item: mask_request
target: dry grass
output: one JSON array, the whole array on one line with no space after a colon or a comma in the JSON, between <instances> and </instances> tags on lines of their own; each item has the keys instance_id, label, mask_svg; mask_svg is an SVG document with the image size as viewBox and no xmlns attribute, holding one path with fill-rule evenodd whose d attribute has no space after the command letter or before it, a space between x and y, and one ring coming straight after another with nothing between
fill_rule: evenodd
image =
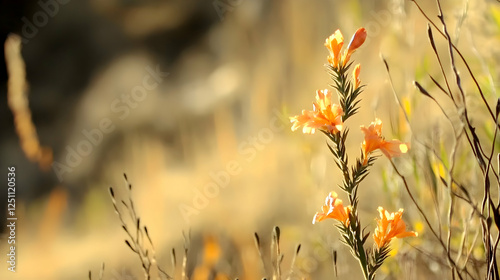
<instances>
[{"instance_id":1,"label":"dry grass","mask_svg":"<svg viewBox=\"0 0 500 280\"><path fill-rule=\"evenodd\" d=\"M114 279L142 279L146 275L164 275L158 268L176 279L261 279L363 279L359 265L340 241L340 236L330 221L311 226L311 219L331 190L336 190L344 201L349 201L337 188L342 179L322 135L308 136L292 133L282 118L309 107L316 88L326 88L331 81L323 65L328 51L321 44L337 27L351 35L358 26L365 26L369 33L367 42L354 56L362 65L361 79L367 87L362 97L360 113L350 119L351 134L346 153L358 156L363 134L355 128L367 124L376 117L383 119L385 136L411 142L412 148L407 156L394 161L395 168L384 158L379 159L359 189L361 223L373 233L377 206L384 205L389 209L405 208L405 220L410 228L419 232L419 238L392 242L392 254L380 269L377 279L452 279L452 274L458 279L484 279L487 259L481 237L491 236L494 245L498 234L494 210L481 212L485 178L491 179L490 197L495 209L498 195L496 156L500 147L495 126L464 64L455 56L455 64L459 72L471 122L487 156L484 171L479 166L464 135L472 130L461 133L461 112L427 75L446 88L439 64L427 38L427 20L411 1L390 1L380 6L369 1L242 1L219 23L215 24L192 45L183 50L168 68L170 76L122 121L108 107L112 100L142 81L145 66L156 65L156 56L141 49L123 55L102 69L89 84L76 108L73 131L65 142L73 148L81 139L80 130L97 127L101 118L110 117L117 127L51 195L19 204L19 271L15 274L0 273L1 279L85 279L90 268L93 279ZM443 0L443 11L452 41L467 60L494 114L497 99L499 19L500 11L496 2L468 3ZM232 160L241 168L208 204L186 220L179 207L192 205L198 191L214 181L211 173L224 171ZM115 21L137 40L152 30L167 30L183 20L181 16L166 23L155 16L152 23L136 28L124 18ZM446 40L434 30L434 40L452 91L461 106L460 91L455 82ZM134 200L134 213L131 222L116 218L108 191L112 185L115 197L124 197L129 210ZM426 3L421 7L438 26L436 3ZM135 22L152 7L122 12ZM131 198L123 186L124 171L134 186ZM424 95L412 84L416 80L437 102ZM99 12L113 19L112 7L100 7ZM139 223L141 242L131 231ZM273 133L263 141L257 139L269 130ZM405 184L424 214L413 203ZM380 58L381 53L389 67L389 74ZM73 190L76 181L84 190ZM388 21L376 16L390 14ZM492 226L485 235L485 222Z\"/></svg>"},{"instance_id":2,"label":"dry grass","mask_svg":"<svg viewBox=\"0 0 500 280\"><path fill-rule=\"evenodd\" d=\"M17 134L20 140L20 144L25 155L30 161L38 163L41 169L48 171L53 160L52 149L48 147L41 146L35 127L31 118L31 113L28 102L28 91L29 87L26 80L26 74L25 65L21 53L21 38L16 35L10 35L5 42L5 59L9 77L8 86L8 94L7 96L9 107L13 114Z\"/></svg>"}]
</instances>

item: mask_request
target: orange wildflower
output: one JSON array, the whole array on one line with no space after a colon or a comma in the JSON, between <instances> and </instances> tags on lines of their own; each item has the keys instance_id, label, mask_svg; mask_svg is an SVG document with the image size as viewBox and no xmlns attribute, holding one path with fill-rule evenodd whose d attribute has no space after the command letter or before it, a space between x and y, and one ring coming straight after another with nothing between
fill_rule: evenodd
<instances>
[{"instance_id":1,"label":"orange wildflower","mask_svg":"<svg viewBox=\"0 0 500 280\"><path fill-rule=\"evenodd\" d=\"M342 200L337 198L337 194L333 191L325 198L325 204L322 208L322 212L318 212L314 215L312 223L319 222L324 220L330 218L337 220L343 223L347 227L349 224L349 215L351 211L351 206L344 207Z\"/></svg>"},{"instance_id":2,"label":"orange wildflower","mask_svg":"<svg viewBox=\"0 0 500 280\"><path fill-rule=\"evenodd\" d=\"M340 52L343 46L344 42L343 36L339 29L337 29L331 36L326 39L325 44L325 45L330 52L330 54L327 58L328 62L334 67L337 68L339 63L340 56Z\"/></svg>"},{"instance_id":3,"label":"orange wildflower","mask_svg":"<svg viewBox=\"0 0 500 280\"><path fill-rule=\"evenodd\" d=\"M381 134L382 128L382 121L378 118L373 122L372 122L368 128L361 126L361 130L365 133L365 138L362 144L362 148L364 157L364 164L367 164L369 154L375 150L380 149L383 154L389 158L395 157L405 153L409 150L409 143L404 143L398 140L394 140L386 141Z\"/></svg>"},{"instance_id":4,"label":"orange wildflower","mask_svg":"<svg viewBox=\"0 0 500 280\"><path fill-rule=\"evenodd\" d=\"M390 241L394 238L414 237L419 236L417 232L410 231L406 231L406 227L405 223L401 218L404 210L402 208L397 212L390 213L386 210L381 207L377 207L380 214L380 219L377 219L377 227L374 233L374 239L376 244L379 249L390 243Z\"/></svg>"},{"instance_id":5,"label":"orange wildflower","mask_svg":"<svg viewBox=\"0 0 500 280\"><path fill-rule=\"evenodd\" d=\"M349 44L348 49L343 60L343 65L345 65L349 61L350 57L355 51L357 49L363 44L366 39L367 35L365 28L359 28L355 33L352 38Z\"/></svg>"},{"instance_id":6,"label":"orange wildflower","mask_svg":"<svg viewBox=\"0 0 500 280\"><path fill-rule=\"evenodd\" d=\"M313 134L317 128L318 129L334 134L342 130L343 124L342 117L343 111L340 105L336 104L332 104L331 99L332 95L327 89L323 90L317 90L316 95L316 102L313 102L313 111L303 110L301 115L299 115L289 118L293 124L292 131L298 130L297 129L302 126L303 128L303 133Z\"/></svg>"},{"instance_id":7,"label":"orange wildflower","mask_svg":"<svg viewBox=\"0 0 500 280\"><path fill-rule=\"evenodd\" d=\"M339 68L340 62L342 62L342 66L345 66L349 60L353 52L363 44L366 38L367 34L365 28L359 28L355 33L352 38L348 46L348 48L342 56L341 51L344 44L344 39L342 33L338 29L330 36L326 39L325 44L330 53L330 54L327 58L329 64L330 64L335 68Z\"/></svg>"},{"instance_id":8,"label":"orange wildflower","mask_svg":"<svg viewBox=\"0 0 500 280\"><path fill-rule=\"evenodd\" d=\"M360 86L361 82L359 77L360 73L360 64L357 64L354 69L353 72L354 89L356 89Z\"/></svg>"}]
</instances>

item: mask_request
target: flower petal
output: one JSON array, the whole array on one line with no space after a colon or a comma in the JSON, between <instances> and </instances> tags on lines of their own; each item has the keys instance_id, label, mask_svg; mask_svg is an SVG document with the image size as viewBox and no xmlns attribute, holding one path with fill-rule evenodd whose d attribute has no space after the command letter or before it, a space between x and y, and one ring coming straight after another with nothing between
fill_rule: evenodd
<instances>
[{"instance_id":1,"label":"flower petal","mask_svg":"<svg viewBox=\"0 0 500 280\"><path fill-rule=\"evenodd\" d=\"M348 46L348 54L349 52L351 53L355 51L358 48L365 42L367 35L365 28L360 27L355 33L351 39L351 40Z\"/></svg>"},{"instance_id":2,"label":"flower petal","mask_svg":"<svg viewBox=\"0 0 500 280\"><path fill-rule=\"evenodd\" d=\"M359 77L360 73L360 64L357 64L354 69L353 72L354 89L356 89L360 86L361 82Z\"/></svg>"},{"instance_id":3,"label":"flower petal","mask_svg":"<svg viewBox=\"0 0 500 280\"><path fill-rule=\"evenodd\" d=\"M325 44L330 53L328 57L328 62L334 67L338 67L339 62L340 58L340 53L344 43L344 39L342 33L337 29L334 33L326 39Z\"/></svg>"},{"instance_id":4,"label":"flower petal","mask_svg":"<svg viewBox=\"0 0 500 280\"><path fill-rule=\"evenodd\" d=\"M339 132L343 126L342 115L343 117L343 111L341 105L333 104L331 100L332 96L331 92L326 89L324 90L318 90L316 93L316 100L313 104L313 111L302 110L302 115L291 117L290 120L293 124L291 129L294 131L303 126L303 133L313 134L317 128L318 129L334 134Z\"/></svg>"},{"instance_id":5,"label":"flower petal","mask_svg":"<svg viewBox=\"0 0 500 280\"><path fill-rule=\"evenodd\" d=\"M335 192L331 192L325 199L325 205L321 207L322 212L318 212L314 215L313 220L313 224L316 222L322 221L328 218L334 219L339 221L343 223L347 227L349 223L349 214L351 211L351 207L344 207L341 199L337 198L337 194Z\"/></svg>"},{"instance_id":6,"label":"flower petal","mask_svg":"<svg viewBox=\"0 0 500 280\"><path fill-rule=\"evenodd\" d=\"M411 231L406 231L406 225L402 219L403 209L401 209L397 212L390 213L379 206L378 210L380 214L380 219L377 219L377 227L374 233L373 237L376 244L379 249L388 244L389 244L392 239L395 238L413 237L418 236L418 233Z\"/></svg>"},{"instance_id":7,"label":"flower petal","mask_svg":"<svg viewBox=\"0 0 500 280\"><path fill-rule=\"evenodd\" d=\"M364 164L366 164L370 153L378 149L380 149L383 154L389 158L395 157L408 152L409 148L410 147L408 143L404 143L398 140L386 141L381 134L382 130L382 121L378 118L367 127L361 126L361 130L366 135L362 144L362 148L364 159Z\"/></svg>"},{"instance_id":8,"label":"flower petal","mask_svg":"<svg viewBox=\"0 0 500 280\"><path fill-rule=\"evenodd\" d=\"M366 30L363 28L359 28L355 33L352 38L348 46L348 49L345 54L343 59L343 63L344 67L349 61L350 57L355 51L358 48L363 44L367 36Z\"/></svg>"}]
</instances>

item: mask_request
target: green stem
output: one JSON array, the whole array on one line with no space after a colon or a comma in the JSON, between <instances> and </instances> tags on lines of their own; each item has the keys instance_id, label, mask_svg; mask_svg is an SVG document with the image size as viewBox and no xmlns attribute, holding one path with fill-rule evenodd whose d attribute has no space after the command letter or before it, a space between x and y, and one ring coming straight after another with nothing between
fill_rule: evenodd
<instances>
[{"instance_id":1,"label":"green stem","mask_svg":"<svg viewBox=\"0 0 500 280\"><path fill-rule=\"evenodd\" d=\"M370 280L368 269L368 261L366 258L366 254L363 246L362 241L357 238L358 246L358 254L360 255L358 259L361 267L363 271L365 279L368 280Z\"/></svg>"},{"instance_id":2,"label":"green stem","mask_svg":"<svg viewBox=\"0 0 500 280\"><path fill-rule=\"evenodd\" d=\"M343 184L342 189L348 194L352 210L351 214L353 218L347 229L346 233L351 242L346 243L351 247L353 254L358 260L363 272L365 280L372 280L371 274L369 270L369 262L364 247L361 226L358 216L357 207L358 200L357 195L357 190L359 183L365 178L368 168L371 164L371 160L365 167L359 159L352 171L349 168L345 144L348 131L346 130L343 132L339 132L335 134L325 133L335 145L335 148L330 147L331 151L336 158L337 162L337 166L341 169L343 176ZM333 69L333 76L335 83L334 87L337 89L341 105L344 112L343 120L344 122L357 111L357 105L356 98L362 89L353 89L347 77L347 71L349 67L340 69Z\"/></svg>"},{"instance_id":3,"label":"green stem","mask_svg":"<svg viewBox=\"0 0 500 280\"><path fill-rule=\"evenodd\" d=\"M361 173L360 168L367 169L363 165L357 164L355 169L351 172L348 165L348 161L345 149L345 139L347 135L347 132L343 132L346 133L342 135L339 133L332 135L328 135L335 145L335 150L331 150L337 160L337 166L341 169L344 176L343 189L348 195L352 209L352 214L354 218L347 230L349 235L351 235L351 239L354 240L355 244L350 244L351 248L353 251L354 255L358 260L363 271L364 276L366 280L370 280L369 273L368 262L365 250L364 250L362 233L357 210L357 188L362 178L360 179L356 177Z\"/></svg>"}]
</instances>

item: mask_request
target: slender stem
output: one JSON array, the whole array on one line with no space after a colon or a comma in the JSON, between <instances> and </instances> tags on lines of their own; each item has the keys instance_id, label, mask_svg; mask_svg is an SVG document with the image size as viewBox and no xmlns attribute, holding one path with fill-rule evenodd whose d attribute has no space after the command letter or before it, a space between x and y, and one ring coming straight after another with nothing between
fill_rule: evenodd
<instances>
[{"instance_id":1,"label":"slender stem","mask_svg":"<svg viewBox=\"0 0 500 280\"><path fill-rule=\"evenodd\" d=\"M454 49L461 59L466 67L477 88L484 103L493 121L495 117L492 110L488 104L485 97L483 92L477 80L470 67L465 59L465 58L456 46L450 40L450 44L453 49ZM435 29L445 38L447 38L446 34L439 29L439 28L429 17L423 10L420 6L416 0L411 0L417 7L422 14ZM496 124L496 125L500 127L500 124Z\"/></svg>"},{"instance_id":2,"label":"slender stem","mask_svg":"<svg viewBox=\"0 0 500 280\"><path fill-rule=\"evenodd\" d=\"M358 239L357 242L358 242L358 246L359 262L364 274L365 279L368 280L370 279L368 269L368 261L364 249L363 245L362 240Z\"/></svg>"},{"instance_id":3,"label":"slender stem","mask_svg":"<svg viewBox=\"0 0 500 280\"><path fill-rule=\"evenodd\" d=\"M357 258L363 272L364 278L368 280L372 279L367 256L364 247L363 233L361 229L357 208L358 199L357 194L357 189L360 182L366 177L367 168L373 163L370 160L366 167L362 165L359 159L354 168L350 169L349 167L345 144L348 132L346 129L345 131L332 134L326 131L325 134L330 138L336 147L329 147L336 160L337 165L342 172L343 176L343 184L342 188L348 195L352 210L351 214L353 218L345 229L346 238L350 242L346 242L351 248L354 256ZM334 87L338 93L340 103L344 112L343 121L345 122L348 118L356 113L357 109L356 97L361 93L361 89L354 89L347 77L348 66L337 69L332 69L332 76L335 82Z\"/></svg>"}]
</instances>

